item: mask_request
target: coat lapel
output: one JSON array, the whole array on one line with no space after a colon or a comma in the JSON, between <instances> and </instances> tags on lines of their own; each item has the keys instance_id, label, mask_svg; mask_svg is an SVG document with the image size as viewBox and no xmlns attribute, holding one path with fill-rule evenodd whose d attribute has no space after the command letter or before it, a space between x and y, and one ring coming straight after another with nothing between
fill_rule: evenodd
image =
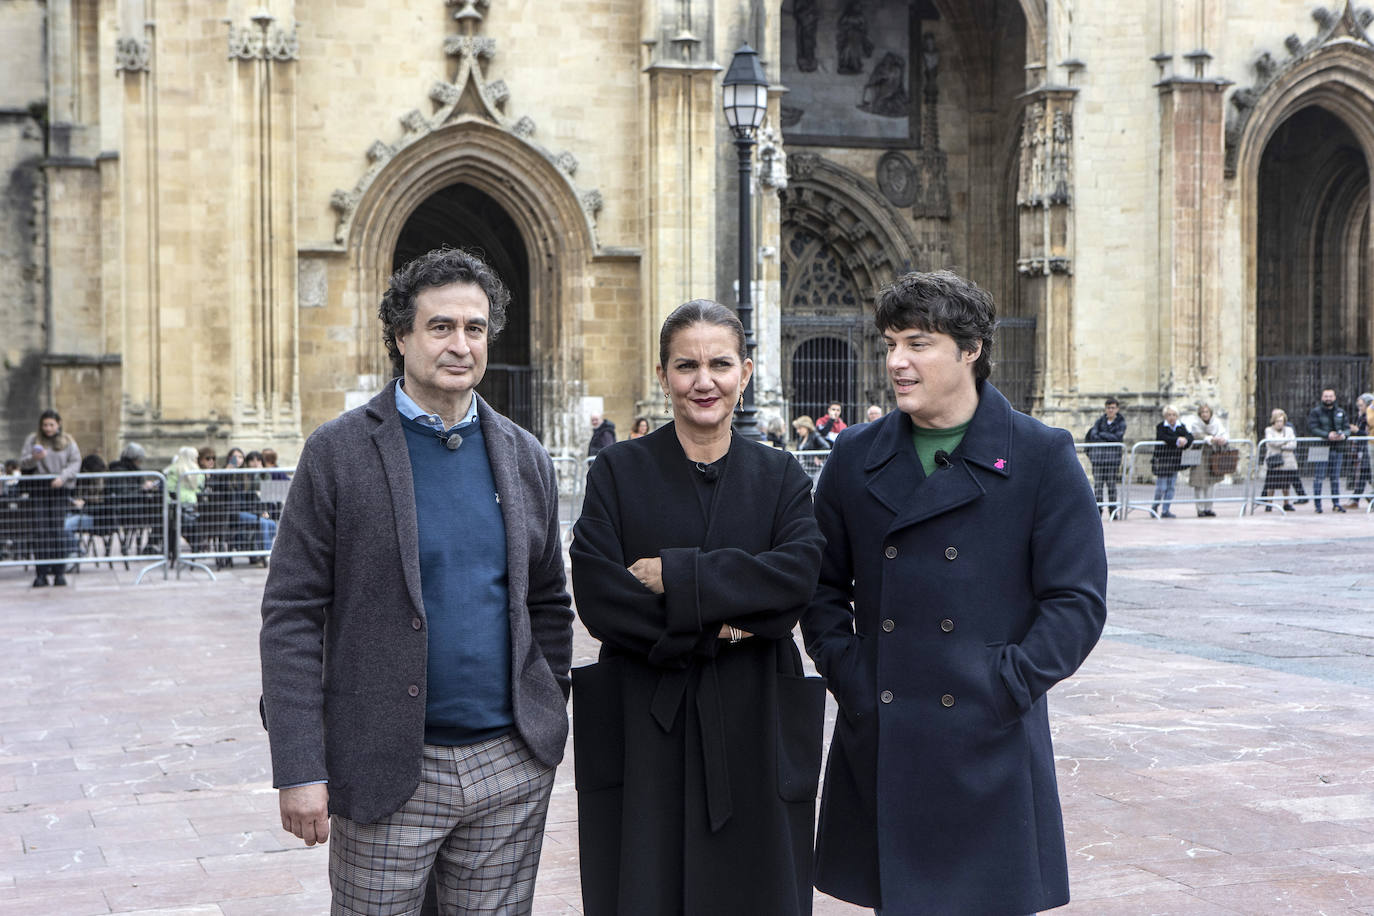
<instances>
[{"instance_id":1,"label":"coat lapel","mask_svg":"<svg viewBox=\"0 0 1374 916\"><path fill-rule=\"evenodd\" d=\"M520 484L515 434L493 409L475 393L477 399L478 415L505 525L507 550L508 586L527 581L530 545L523 526L528 517L524 489ZM519 576L512 574L517 570L523 571Z\"/></svg>"},{"instance_id":2,"label":"coat lapel","mask_svg":"<svg viewBox=\"0 0 1374 916\"><path fill-rule=\"evenodd\" d=\"M367 414L379 422L370 435L380 456L393 510L395 527L405 583L414 608L423 618L424 605L420 579L418 548L418 528L412 471L405 435L395 403L395 379L366 406Z\"/></svg>"},{"instance_id":3,"label":"coat lapel","mask_svg":"<svg viewBox=\"0 0 1374 916\"><path fill-rule=\"evenodd\" d=\"M914 525L973 502L986 494L984 481L989 476L1009 478L1012 466L1011 443L1012 411L1008 402L990 383L982 382L979 386L979 404L972 421L962 440L951 456L953 468L937 469L928 483L912 443L910 418L896 410L882 420L884 426L870 449L865 468L868 478L868 491L896 515L888 532Z\"/></svg>"}]
</instances>

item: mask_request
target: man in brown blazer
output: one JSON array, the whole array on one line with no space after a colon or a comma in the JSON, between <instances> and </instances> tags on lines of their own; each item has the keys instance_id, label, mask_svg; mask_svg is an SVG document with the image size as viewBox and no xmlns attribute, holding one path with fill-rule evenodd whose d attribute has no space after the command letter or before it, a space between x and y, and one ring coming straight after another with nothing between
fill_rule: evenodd
<instances>
[{"instance_id":1,"label":"man in brown blazer","mask_svg":"<svg viewBox=\"0 0 1374 916\"><path fill-rule=\"evenodd\" d=\"M470 253L445 248L416 259L396 273L379 309L385 342L399 376L369 403L319 427L304 446L278 531L262 608L263 705L283 826L310 845L331 838L330 873L334 914L415 912L433 870L441 913L529 912L553 773L566 742L572 616L559 539L557 487L551 460L535 438L490 408L474 391L485 370L488 343L502 328L510 295L488 266Z\"/></svg>"}]
</instances>

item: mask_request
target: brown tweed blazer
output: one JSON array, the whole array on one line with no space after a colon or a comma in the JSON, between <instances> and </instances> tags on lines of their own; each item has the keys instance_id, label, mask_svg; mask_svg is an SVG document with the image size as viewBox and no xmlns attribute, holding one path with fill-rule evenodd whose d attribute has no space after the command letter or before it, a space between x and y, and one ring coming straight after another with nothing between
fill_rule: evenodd
<instances>
[{"instance_id":1,"label":"brown tweed blazer","mask_svg":"<svg viewBox=\"0 0 1374 916\"><path fill-rule=\"evenodd\" d=\"M367 404L321 426L307 440L291 486L276 539L263 600L260 638L264 720L269 732L274 786L328 779L330 812L367 824L394 812L412 795L418 783L422 753L426 695L427 629L421 591L416 513L409 455L394 398L395 380ZM506 523L513 708L518 732L541 762L553 766L561 760L568 731L566 707L571 657L572 619L559 535L557 485L551 460L539 442L478 398L478 415Z\"/></svg>"}]
</instances>

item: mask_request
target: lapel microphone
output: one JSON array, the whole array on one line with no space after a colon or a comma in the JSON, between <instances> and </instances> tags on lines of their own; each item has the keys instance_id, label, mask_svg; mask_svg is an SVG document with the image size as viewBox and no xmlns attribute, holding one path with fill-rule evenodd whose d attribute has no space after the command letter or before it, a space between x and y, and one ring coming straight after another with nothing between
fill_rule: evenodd
<instances>
[{"instance_id":1,"label":"lapel microphone","mask_svg":"<svg viewBox=\"0 0 1374 916\"><path fill-rule=\"evenodd\" d=\"M447 435L436 432L437 438L444 442L447 448L452 451L456 451L461 446L463 439L457 432L453 432Z\"/></svg>"},{"instance_id":2,"label":"lapel microphone","mask_svg":"<svg viewBox=\"0 0 1374 916\"><path fill-rule=\"evenodd\" d=\"M934 454L934 461L938 468L947 469L953 467L949 455L945 450L937 450Z\"/></svg>"}]
</instances>

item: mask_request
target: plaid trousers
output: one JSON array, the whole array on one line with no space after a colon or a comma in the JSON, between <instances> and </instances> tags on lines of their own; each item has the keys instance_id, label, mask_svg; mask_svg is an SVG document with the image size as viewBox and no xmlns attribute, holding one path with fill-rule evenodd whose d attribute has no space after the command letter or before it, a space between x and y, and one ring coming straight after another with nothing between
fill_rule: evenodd
<instances>
[{"instance_id":1,"label":"plaid trousers","mask_svg":"<svg viewBox=\"0 0 1374 916\"><path fill-rule=\"evenodd\" d=\"M493 739L461 747L425 745L419 785L411 799L393 814L373 824L362 824L337 816L331 817L330 874L333 916L411 916L420 912L430 869L435 868L441 914L529 914L554 771L537 760L516 732Z\"/></svg>"}]
</instances>

